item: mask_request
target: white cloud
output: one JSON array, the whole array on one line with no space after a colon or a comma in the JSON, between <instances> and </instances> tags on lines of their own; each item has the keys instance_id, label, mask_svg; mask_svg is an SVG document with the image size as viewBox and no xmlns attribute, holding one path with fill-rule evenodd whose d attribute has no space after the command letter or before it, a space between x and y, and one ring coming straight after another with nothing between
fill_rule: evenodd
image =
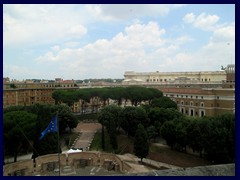
<instances>
[{"instance_id":1,"label":"white cloud","mask_svg":"<svg viewBox=\"0 0 240 180\"><path fill-rule=\"evenodd\" d=\"M227 49L227 44L223 42L227 40L228 43L233 43L235 35L234 29L234 25L219 28L214 31L208 43L197 51L195 52L183 52L180 46L190 44L196 41L190 37L185 35L174 38L176 40L164 38L166 31L160 27L156 22L150 22L146 24L133 24L126 27L124 31L117 34L110 40L104 39L100 39L92 43L90 43L80 48L66 48L54 53L53 52L49 52L37 58L38 63L46 63L50 64L58 69L58 71L68 75L73 78L77 79L91 77L99 77L103 78L110 77L122 77L125 71L129 70L142 71L153 71L157 70L165 72L166 71L190 71L211 70L226 64L229 53Z\"/></svg>"},{"instance_id":2,"label":"white cloud","mask_svg":"<svg viewBox=\"0 0 240 180\"><path fill-rule=\"evenodd\" d=\"M48 52L44 55L40 56L36 58L36 62L41 63L47 63L59 68L62 72L66 74L76 72L75 79L80 67L82 72L86 72L89 77L91 77L92 73L99 74L100 77L107 76L103 74L108 74L117 77L122 76L127 67L130 68L140 68L144 69L145 65L154 63L151 59L147 57L148 54L152 54L157 48L161 48L164 44L164 41L162 37L165 33L164 29L160 28L158 24L154 22L150 22L146 24L134 24L129 26L125 28L124 32L120 32L114 37L110 40L104 39L100 39L94 42L95 43L90 43L81 48L66 48L54 53L52 52ZM171 51L176 47L171 46Z\"/></svg>"},{"instance_id":3,"label":"white cloud","mask_svg":"<svg viewBox=\"0 0 240 180\"><path fill-rule=\"evenodd\" d=\"M54 51L59 51L60 49L61 48L57 45L54 46L50 48Z\"/></svg>"},{"instance_id":4,"label":"white cloud","mask_svg":"<svg viewBox=\"0 0 240 180\"><path fill-rule=\"evenodd\" d=\"M70 37L77 38L81 37L82 36L87 33L87 29L83 26L81 25L75 25L77 26L73 26L70 28L70 32L69 33Z\"/></svg>"},{"instance_id":5,"label":"white cloud","mask_svg":"<svg viewBox=\"0 0 240 180\"><path fill-rule=\"evenodd\" d=\"M3 42L4 46L7 45L11 46L12 45L16 46L19 45L49 43L56 41L64 40L66 38L80 38L87 33L87 28L81 23L85 22L83 21L80 13L78 13L82 11L73 11L74 5L31 5L27 4L21 5L22 4L16 5L9 4L4 6L3 17L3 25L4 29L3 36L4 41Z\"/></svg>"},{"instance_id":6,"label":"white cloud","mask_svg":"<svg viewBox=\"0 0 240 180\"><path fill-rule=\"evenodd\" d=\"M70 41L63 44L67 47L71 47L72 48L77 46L81 43L74 41Z\"/></svg>"},{"instance_id":7,"label":"white cloud","mask_svg":"<svg viewBox=\"0 0 240 180\"><path fill-rule=\"evenodd\" d=\"M10 65L4 65L3 72L4 70L4 74L5 74L12 79L18 79L19 81L19 74L20 76L24 74L24 77L32 78L37 77L41 77L41 72L36 71L31 68L26 67L26 66Z\"/></svg>"},{"instance_id":8,"label":"white cloud","mask_svg":"<svg viewBox=\"0 0 240 180\"><path fill-rule=\"evenodd\" d=\"M102 5L87 5L86 7L87 11L94 15L93 16L106 21L111 20L123 20L127 19L132 18L147 16L165 16L172 10L185 6L186 5L159 4L110 4L108 5L106 4Z\"/></svg>"},{"instance_id":9,"label":"white cloud","mask_svg":"<svg viewBox=\"0 0 240 180\"><path fill-rule=\"evenodd\" d=\"M207 15L206 13L202 13L198 16L196 16L196 15L192 13L190 13L186 14L183 18L183 21L186 23L191 23L195 26L193 27L199 28L206 31L211 31L215 29L216 28L216 24L219 20L220 18L216 15Z\"/></svg>"},{"instance_id":10,"label":"white cloud","mask_svg":"<svg viewBox=\"0 0 240 180\"><path fill-rule=\"evenodd\" d=\"M185 15L183 19L184 22L187 23L193 23L195 19L196 16L192 13L189 13Z\"/></svg>"}]
</instances>

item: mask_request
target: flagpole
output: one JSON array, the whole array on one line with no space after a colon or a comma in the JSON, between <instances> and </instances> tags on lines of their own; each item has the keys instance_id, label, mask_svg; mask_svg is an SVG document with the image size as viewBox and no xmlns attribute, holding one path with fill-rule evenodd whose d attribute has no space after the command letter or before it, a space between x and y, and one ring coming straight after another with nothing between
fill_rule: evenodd
<instances>
[{"instance_id":1,"label":"flagpole","mask_svg":"<svg viewBox=\"0 0 240 180\"><path fill-rule=\"evenodd\" d=\"M59 130L60 132L59 128L59 124L58 111L56 115L57 116L57 120L58 130L58 155L59 169L59 177L60 175L60 170L61 172L60 165L60 152L59 139Z\"/></svg>"}]
</instances>

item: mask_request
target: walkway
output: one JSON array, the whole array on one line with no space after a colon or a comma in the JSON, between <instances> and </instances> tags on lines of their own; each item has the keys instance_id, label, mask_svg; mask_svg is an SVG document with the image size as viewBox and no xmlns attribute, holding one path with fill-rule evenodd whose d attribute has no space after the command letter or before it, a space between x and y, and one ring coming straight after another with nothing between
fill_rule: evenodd
<instances>
[{"instance_id":1,"label":"walkway","mask_svg":"<svg viewBox=\"0 0 240 180\"><path fill-rule=\"evenodd\" d=\"M77 132L81 133L79 137L76 141L74 145L74 148L78 149L81 148L84 150L82 151L88 151L92 142L93 139L96 132L101 130L101 128L102 128L100 123L79 123L75 129L73 130L76 132Z\"/></svg>"}]
</instances>

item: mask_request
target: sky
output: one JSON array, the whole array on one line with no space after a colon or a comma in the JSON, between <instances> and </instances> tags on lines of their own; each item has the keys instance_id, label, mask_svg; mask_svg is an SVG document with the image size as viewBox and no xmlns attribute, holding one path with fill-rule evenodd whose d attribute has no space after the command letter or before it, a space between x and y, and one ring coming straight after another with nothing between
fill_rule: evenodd
<instances>
[{"instance_id":1,"label":"sky","mask_svg":"<svg viewBox=\"0 0 240 180\"><path fill-rule=\"evenodd\" d=\"M229 64L235 64L235 4L170 4L116 4L112 5L104 4L62 4L42 4L38 5L32 4L3 4L3 77L20 80L29 79L53 79L58 78L79 80L91 78L124 78L125 71L146 72L175 72L198 71L216 71L221 70L221 66L225 67Z\"/></svg>"}]
</instances>

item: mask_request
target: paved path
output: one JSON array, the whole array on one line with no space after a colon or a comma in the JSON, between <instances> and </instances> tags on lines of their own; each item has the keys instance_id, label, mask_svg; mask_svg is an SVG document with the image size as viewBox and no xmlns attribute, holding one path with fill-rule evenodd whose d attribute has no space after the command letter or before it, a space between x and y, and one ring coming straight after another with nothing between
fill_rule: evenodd
<instances>
[{"instance_id":1,"label":"paved path","mask_svg":"<svg viewBox=\"0 0 240 180\"><path fill-rule=\"evenodd\" d=\"M101 124L99 123L79 123L75 129L73 130L76 132L77 132L81 133L79 137L76 141L74 145L74 148L82 148L84 152L85 151L88 151L92 142L93 139L96 132L101 130Z\"/></svg>"}]
</instances>

